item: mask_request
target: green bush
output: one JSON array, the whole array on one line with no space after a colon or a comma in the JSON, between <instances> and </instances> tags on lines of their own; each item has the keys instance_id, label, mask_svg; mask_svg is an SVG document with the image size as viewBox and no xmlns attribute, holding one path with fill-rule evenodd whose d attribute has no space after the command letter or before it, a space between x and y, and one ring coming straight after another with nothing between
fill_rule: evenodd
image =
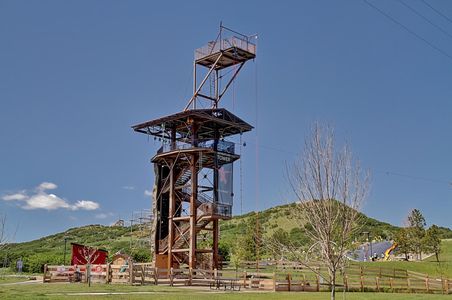
<instances>
[{"instance_id":1,"label":"green bush","mask_svg":"<svg viewBox=\"0 0 452 300\"><path fill-rule=\"evenodd\" d=\"M151 260L151 254L150 249L137 249L133 251L132 256L133 260L136 262L150 262Z\"/></svg>"},{"instance_id":2,"label":"green bush","mask_svg":"<svg viewBox=\"0 0 452 300\"><path fill-rule=\"evenodd\" d=\"M46 264L51 265L59 265L63 264L63 259L61 255L41 253L36 254L26 257L24 257L23 271L25 272L34 273L42 273L44 268L45 263Z\"/></svg>"}]
</instances>

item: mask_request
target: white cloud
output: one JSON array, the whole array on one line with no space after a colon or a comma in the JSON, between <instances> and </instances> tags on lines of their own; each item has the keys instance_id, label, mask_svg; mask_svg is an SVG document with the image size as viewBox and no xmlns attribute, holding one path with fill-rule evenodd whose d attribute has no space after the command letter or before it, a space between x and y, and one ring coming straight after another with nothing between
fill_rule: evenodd
<instances>
[{"instance_id":1,"label":"white cloud","mask_svg":"<svg viewBox=\"0 0 452 300\"><path fill-rule=\"evenodd\" d=\"M42 209L47 210L65 209L72 210L97 210L100 206L97 202L86 200L80 200L73 204L70 203L64 199L59 197L56 195L47 193L46 190L52 190L57 188L56 184L48 182L43 182L35 189L35 193L29 197L26 193L26 191L22 191L14 194L4 195L1 199L5 201L20 201L25 203L19 207L28 210Z\"/></svg>"},{"instance_id":2,"label":"white cloud","mask_svg":"<svg viewBox=\"0 0 452 300\"><path fill-rule=\"evenodd\" d=\"M145 197L146 196L152 196L153 195L152 191L146 190L144 192Z\"/></svg>"},{"instance_id":3,"label":"white cloud","mask_svg":"<svg viewBox=\"0 0 452 300\"><path fill-rule=\"evenodd\" d=\"M135 187L133 186L122 186L122 189L129 190L135 190Z\"/></svg>"},{"instance_id":4,"label":"white cloud","mask_svg":"<svg viewBox=\"0 0 452 300\"><path fill-rule=\"evenodd\" d=\"M10 195L6 195L2 197L2 200L7 201L19 201L27 199L28 197L25 193L21 192L13 194Z\"/></svg>"},{"instance_id":5,"label":"white cloud","mask_svg":"<svg viewBox=\"0 0 452 300\"><path fill-rule=\"evenodd\" d=\"M53 194L40 193L35 195L34 195L28 199L25 200L26 203L27 204L21 207L28 210L38 209L53 210L61 208L69 209L70 205L64 200Z\"/></svg>"},{"instance_id":6,"label":"white cloud","mask_svg":"<svg viewBox=\"0 0 452 300\"><path fill-rule=\"evenodd\" d=\"M58 186L56 184L49 182L44 182L40 184L37 188L37 190L41 191L57 189Z\"/></svg>"},{"instance_id":7,"label":"white cloud","mask_svg":"<svg viewBox=\"0 0 452 300\"><path fill-rule=\"evenodd\" d=\"M85 210L95 210L99 208L101 206L96 202L95 202L87 200L79 200L81 201L77 201L74 205L72 205L71 209L76 210L80 209Z\"/></svg>"}]
</instances>

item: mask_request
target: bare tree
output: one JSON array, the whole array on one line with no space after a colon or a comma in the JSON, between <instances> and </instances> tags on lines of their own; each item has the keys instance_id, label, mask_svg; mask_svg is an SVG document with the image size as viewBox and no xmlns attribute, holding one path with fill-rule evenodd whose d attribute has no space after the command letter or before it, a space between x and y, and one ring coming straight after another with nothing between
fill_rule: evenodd
<instances>
[{"instance_id":1,"label":"bare tree","mask_svg":"<svg viewBox=\"0 0 452 300\"><path fill-rule=\"evenodd\" d=\"M8 241L8 238L6 230L6 215L0 215L0 250L7 246Z\"/></svg>"},{"instance_id":2,"label":"bare tree","mask_svg":"<svg viewBox=\"0 0 452 300\"><path fill-rule=\"evenodd\" d=\"M359 230L360 208L367 195L369 186L369 174L361 170L358 162L353 159L350 149L347 145L339 149L335 148L333 130L329 127L324 127L314 124L311 135L305 142L304 150L292 166L288 168L288 176L289 182L297 198L296 223L305 233L311 242L307 255L313 254L323 261L327 268L329 277L328 282L331 289L331 299L335 299L336 275L344 268L346 261L346 254L350 247L353 235Z\"/></svg>"},{"instance_id":3,"label":"bare tree","mask_svg":"<svg viewBox=\"0 0 452 300\"><path fill-rule=\"evenodd\" d=\"M83 246L82 248L78 250L80 255L86 262L87 277L88 285L91 286L91 267L94 262L98 259L99 255L99 249L95 247Z\"/></svg>"},{"instance_id":4,"label":"bare tree","mask_svg":"<svg viewBox=\"0 0 452 300\"><path fill-rule=\"evenodd\" d=\"M5 248L5 256L3 261L3 265L4 267L8 265L9 264L7 256L8 249L6 249L9 243L13 240L14 240L16 233L18 229L18 225L17 225L15 230L12 234L7 232L7 215L5 214L0 214L0 251L3 251Z\"/></svg>"}]
</instances>

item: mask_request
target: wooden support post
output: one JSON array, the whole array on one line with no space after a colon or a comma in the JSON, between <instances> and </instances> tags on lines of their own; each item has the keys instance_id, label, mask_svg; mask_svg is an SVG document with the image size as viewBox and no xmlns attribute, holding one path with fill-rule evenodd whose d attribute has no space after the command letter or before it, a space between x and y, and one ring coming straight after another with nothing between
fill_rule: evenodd
<instances>
[{"instance_id":1,"label":"wooden support post","mask_svg":"<svg viewBox=\"0 0 452 300\"><path fill-rule=\"evenodd\" d=\"M219 221L217 220L213 220L212 222L213 232L212 230L213 240L213 256L212 254L213 262L213 266L214 268L218 268L219 266ZM214 210L212 213L216 213ZM216 208L213 209L216 210ZM214 206L215 208L215 203Z\"/></svg>"},{"instance_id":2,"label":"wooden support post","mask_svg":"<svg viewBox=\"0 0 452 300\"><path fill-rule=\"evenodd\" d=\"M391 277L390 276L389 281L390 287L392 292L394 292L393 283L393 278Z\"/></svg>"},{"instance_id":3,"label":"wooden support post","mask_svg":"<svg viewBox=\"0 0 452 300\"><path fill-rule=\"evenodd\" d=\"M173 269L171 266L170 271L170 277L169 275L170 282L170 286L173 286L174 282L172 281L174 280L173 276L174 272L173 274Z\"/></svg>"},{"instance_id":4,"label":"wooden support post","mask_svg":"<svg viewBox=\"0 0 452 300\"><path fill-rule=\"evenodd\" d=\"M196 268L196 248L197 232L196 228L197 218L197 203L196 205L198 194L198 189L197 162L197 155L193 153L191 164L191 185L192 191L190 201L190 226L189 233L190 231L189 246L189 268ZM197 146L197 137L193 137L194 141L193 142L193 146ZM193 124L193 127L196 128L195 124Z\"/></svg>"},{"instance_id":5,"label":"wooden support post","mask_svg":"<svg viewBox=\"0 0 452 300\"><path fill-rule=\"evenodd\" d=\"M174 165L176 162L172 162L173 166L171 167L169 175L170 183L169 199L168 218L168 227L167 254L167 269L171 269L173 266L173 248L175 236L175 228L173 218L175 214L175 203L176 199L175 190L175 176Z\"/></svg>"},{"instance_id":6,"label":"wooden support post","mask_svg":"<svg viewBox=\"0 0 452 300\"><path fill-rule=\"evenodd\" d=\"M188 283L191 287L192 284L193 274L193 268L189 268L189 278Z\"/></svg>"},{"instance_id":7,"label":"wooden support post","mask_svg":"<svg viewBox=\"0 0 452 300\"><path fill-rule=\"evenodd\" d=\"M379 277L376 277L376 291L379 292L380 290L379 281Z\"/></svg>"},{"instance_id":8,"label":"wooden support post","mask_svg":"<svg viewBox=\"0 0 452 300\"><path fill-rule=\"evenodd\" d=\"M303 292L305 290L306 282L306 276L303 272L303 277L302 288Z\"/></svg>"},{"instance_id":9,"label":"wooden support post","mask_svg":"<svg viewBox=\"0 0 452 300\"><path fill-rule=\"evenodd\" d=\"M89 264L85 265L85 283L86 283L90 282L89 276L90 278L90 271L92 270L88 270L92 267L90 266L92 265Z\"/></svg>"},{"instance_id":10,"label":"wooden support post","mask_svg":"<svg viewBox=\"0 0 452 300\"><path fill-rule=\"evenodd\" d=\"M214 160L213 175L213 200L214 210L218 209L215 206L219 203L219 195L218 191L219 185L219 168L217 155L219 138L220 138L218 129L214 129L214 138L213 149L215 152ZM213 233L212 231L213 241L213 265L215 269L219 267L218 263L219 241L219 224L218 220L213 220L212 223ZM218 81L214 84L218 87ZM216 71L217 77L218 75L218 71ZM215 213L214 211L211 213Z\"/></svg>"},{"instance_id":11,"label":"wooden support post","mask_svg":"<svg viewBox=\"0 0 452 300\"><path fill-rule=\"evenodd\" d=\"M245 270L243 273L243 286L246 287L247 272Z\"/></svg>"},{"instance_id":12,"label":"wooden support post","mask_svg":"<svg viewBox=\"0 0 452 300\"><path fill-rule=\"evenodd\" d=\"M344 287L345 291L348 291L348 276L346 275L344 275Z\"/></svg>"},{"instance_id":13,"label":"wooden support post","mask_svg":"<svg viewBox=\"0 0 452 300\"><path fill-rule=\"evenodd\" d=\"M429 293L429 276L427 275L425 279L425 285L427 293Z\"/></svg>"}]
</instances>

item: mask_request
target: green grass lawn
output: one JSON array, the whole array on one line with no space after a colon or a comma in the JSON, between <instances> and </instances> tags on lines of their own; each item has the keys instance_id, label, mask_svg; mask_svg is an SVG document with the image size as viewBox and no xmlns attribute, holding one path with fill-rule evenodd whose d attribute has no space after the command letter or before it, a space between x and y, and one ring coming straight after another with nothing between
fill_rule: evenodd
<instances>
[{"instance_id":1,"label":"green grass lawn","mask_svg":"<svg viewBox=\"0 0 452 300\"><path fill-rule=\"evenodd\" d=\"M19 282L28 281L29 276L19 277L14 277L4 276L0 276L0 286L1 284L10 283Z\"/></svg>"},{"instance_id":2,"label":"green grass lawn","mask_svg":"<svg viewBox=\"0 0 452 300\"><path fill-rule=\"evenodd\" d=\"M212 291L207 288L201 289L161 286L137 286L96 284L90 287L85 284L56 284L4 285L0 287L0 299L78 299L82 298L103 299L204 299L258 299L262 300L271 299L329 299L329 293L287 292L236 292L222 292ZM365 300L402 299L450 299L451 295L400 294L370 293L346 293L346 299L355 300L361 299ZM87 295L82 293L130 293L128 294L106 295ZM343 293L337 293L337 299L343 299Z\"/></svg>"}]
</instances>

